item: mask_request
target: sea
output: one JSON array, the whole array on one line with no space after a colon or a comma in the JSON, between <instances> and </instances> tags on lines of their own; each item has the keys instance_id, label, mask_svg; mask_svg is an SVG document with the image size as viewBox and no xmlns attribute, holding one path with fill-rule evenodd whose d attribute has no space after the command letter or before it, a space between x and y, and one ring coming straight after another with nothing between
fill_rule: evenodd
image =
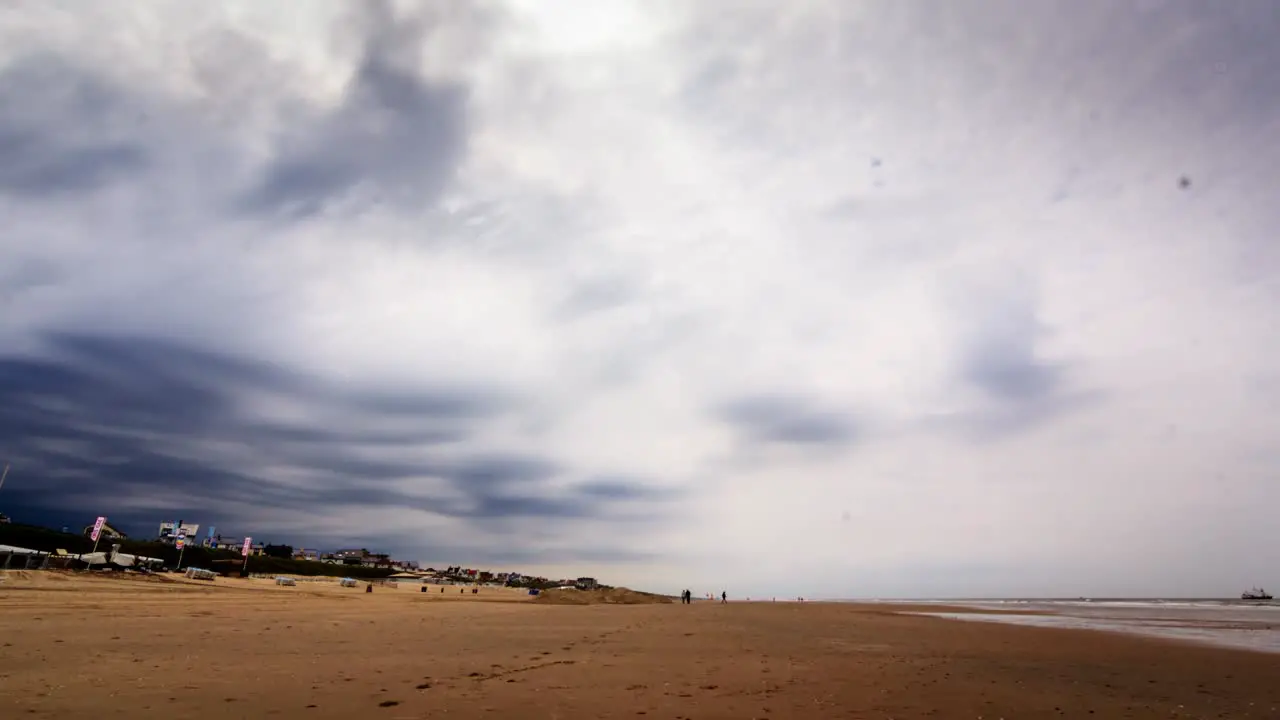
<instances>
[{"instance_id":1,"label":"sea","mask_svg":"<svg viewBox=\"0 0 1280 720\"><path fill-rule=\"evenodd\" d=\"M1080 629L1126 633L1264 652L1280 653L1280 602L1213 599L1153 599L1042 599L912 600L893 601L919 606L933 604L955 608L966 608L971 612L920 611L916 614L973 622L993 622L1032 626Z\"/></svg>"}]
</instances>

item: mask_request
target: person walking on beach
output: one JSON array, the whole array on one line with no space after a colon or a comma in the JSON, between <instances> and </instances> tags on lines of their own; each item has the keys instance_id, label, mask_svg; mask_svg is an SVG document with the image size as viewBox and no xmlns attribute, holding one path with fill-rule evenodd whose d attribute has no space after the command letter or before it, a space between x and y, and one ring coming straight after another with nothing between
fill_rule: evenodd
<instances>
[{"instance_id":1,"label":"person walking on beach","mask_svg":"<svg viewBox=\"0 0 1280 720\"><path fill-rule=\"evenodd\" d=\"M721 599L721 603L723 604L727 603L727 591L722 591Z\"/></svg>"}]
</instances>

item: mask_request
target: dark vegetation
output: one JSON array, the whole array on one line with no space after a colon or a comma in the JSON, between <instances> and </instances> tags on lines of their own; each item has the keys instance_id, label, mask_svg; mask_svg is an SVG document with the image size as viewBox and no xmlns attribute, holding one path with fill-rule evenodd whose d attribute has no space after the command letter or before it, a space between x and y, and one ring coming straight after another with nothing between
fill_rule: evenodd
<instances>
[{"instance_id":1,"label":"dark vegetation","mask_svg":"<svg viewBox=\"0 0 1280 720\"><path fill-rule=\"evenodd\" d=\"M293 547L288 545L282 545L266 544L262 550L263 555L274 558L291 559L294 552Z\"/></svg>"},{"instance_id":2,"label":"dark vegetation","mask_svg":"<svg viewBox=\"0 0 1280 720\"><path fill-rule=\"evenodd\" d=\"M391 569L332 564L261 555L249 557L248 569L250 573L346 577L370 579L386 577L392 573ZM9 545L48 552L62 549L71 554L89 553L95 544L86 536L36 526L17 524L2 524L0 528L0 545ZM126 539L114 540L103 538L98 545L99 552L109 550L113 544L119 543L121 552L162 559L167 567L175 567L178 562L179 552L175 547L161 542ZM216 570L230 563L242 563L243 559L237 550L214 550L192 544L186 547L182 554L182 567L198 567ZM288 546L268 546L274 548Z\"/></svg>"}]
</instances>

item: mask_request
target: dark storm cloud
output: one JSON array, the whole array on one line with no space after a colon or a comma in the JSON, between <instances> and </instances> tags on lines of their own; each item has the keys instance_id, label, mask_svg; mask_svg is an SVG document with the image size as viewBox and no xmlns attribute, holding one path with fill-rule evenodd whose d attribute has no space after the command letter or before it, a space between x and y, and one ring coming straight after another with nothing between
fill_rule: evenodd
<instances>
[{"instance_id":1,"label":"dark storm cloud","mask_svg":"<svg viewBox=\"0 0 1280 720\"><path fill-rule=\"evenodd\" d=\"M278 139L276 154L259 183L244 200L244 207L253 212L309 215L352 191L363 191L371 201L403 201L425 207L444 188L464 154L466 97L463 87L426 80L416 68L432 29L420 18L396 17L388 2L372 2L361 5L362 12L356 25L362 34L363 53L341 103L333 110L301 120Z\"/></svg>"},{"instance_id":2,"label":"dark storm cloud","mask_svg":"<svg viewBox=\"0 0 1280 720\"><path fill-rule=\"evenodd\" d=\"M390 404L386 397L362 398L349 392L336 393L314 380L265 364L155 340L60 335L48 338L49 353L38 358L0 357L0 456L15 463L15 482L5 489L5 505L47 514L52 508L78 516L107 513L120 522L145 527L158 521L156 511L134 509L138 499L150 499L166 508L162 514L205 518L205 522L229 527L231 503L249 503L268 516L275 510L316 512L359 507L418 509L484 524L520 519L584 519L607 515L615 502L660 498L646 494L639 480L619 478L568 489L550 484L566 470L547 458L480 451L446 454L432 449L470 438L480 424L513 411L516 401L480 391L453 390L444 396L412 392ZM242 399L259 393L293 399L325 412L312 424L268 422L244 410ZM347 422L334 426L324 418L343 417ZM262 467L286 470L279 478Z\"/></svg>"},{"instance_id":3,"label":"dark storm cloud","mask_svg":"<svg viewBox=\"0 0 1280 720\"><path fill-rule=\"evenodd\" d=\"M27 198L55 196L92 190L146 166L149 154L134 137L141 120L140 111L115 88L53 56L27 56L0 72L0 193Z\"/></svg>"},{"instance_id":4,"label":"dark storm cloud","mask_svg":"<svg viewBox=\"0 0 1280 720\"><path fill-rule=\"evenodd\" d=\"M848 415L816 408L811 402L801 398L780 396L749 396L732 401L717 408L717 416L737 429L747 440L770 443L813 445L840 445L855 442L858 429Z\"/></svg>"}]
</instances>

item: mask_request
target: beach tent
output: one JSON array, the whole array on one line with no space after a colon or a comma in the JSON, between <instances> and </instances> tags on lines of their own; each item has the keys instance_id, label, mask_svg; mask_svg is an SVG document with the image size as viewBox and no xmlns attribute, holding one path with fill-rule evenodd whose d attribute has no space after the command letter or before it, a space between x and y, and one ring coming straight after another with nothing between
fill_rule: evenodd
<instances>
[{"instance_id":1,"label":"beach tent","mask_svg":"<svg viewBox=\"0 0 1280 720\"><path fill-rule=\"evenodd\" d=\"M217 577L217 573L210 570L191 567L186 570L185 578L192 579L212 581Z\"/></svg>"},{"instance_id":2,"label":"beach tent","mask_svg":"<svg viewBox=\"0 0 1280 720\"><path fill-rule=\"evenodd\" d=\"M6 545L0 545L0 569L43 569L48 563L49 553L36 550Z\"/></svg>"},{"instance_id":3,"label":"beach tent","mask_svg":"<svg viewBox=\"0 0 1280 720\"><path fill-rule=\"evenodd\" d=\"M359 583L356 579L347 577L349 578L342 578L340 581L340 587L358 587Z\"/></svg>"},{"instance_id":4,"label":"beach tent","mask_svg":"<svg viewBox=\"0 0 1280 720\"><path fill-rule=\"evenodd\" d=\"M281 586L296 586L296 582L293 578L289 577L280 576L275 578L276 585Z\"/></svg>"},{"instance_id":5,"label":"beach tent","mask_svg":"<svg viewBox=\"0 0 1280 720\"><path fill-rule=\"evenodd\" d=\"M90 566L99 565L107 565L109 562L108 557L108 553L104 552L96 552L78 555L76 558Z\"/></svg>"}]
</instances>

